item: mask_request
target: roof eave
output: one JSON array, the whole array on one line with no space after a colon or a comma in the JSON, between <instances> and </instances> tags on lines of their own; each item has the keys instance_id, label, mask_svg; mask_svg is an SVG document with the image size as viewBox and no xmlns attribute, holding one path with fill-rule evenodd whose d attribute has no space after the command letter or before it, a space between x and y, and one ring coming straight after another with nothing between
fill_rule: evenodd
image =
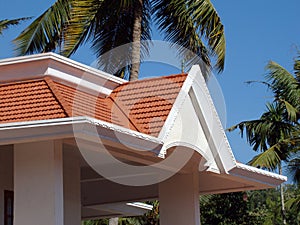
<instances>
[{"instance_id":1,"label":"roof eave","mask_svg":"<svg viewBox=\"0 0 300 225\"><path fill-rule=\"evenodd\" d=\"M100 137L101 138L115 141L123 143L127 146L134 148L138 148L145 151L152 151L157 154L163 143L157 138L144 134L116 125L92 118L82 116L84 117L73 117L56 119L32 121L9 123L0 124L0 145L14 144L28 142L61 139L79 137L88 141L92 141ZM108 132L99 132L99 129L108 131ZM98 135L101 133L101 137Z\"/></svg>"},{"instance_id":2,"label":"roof eave","mask_svg":"<svg viewBox=\"0 0 300 225\"><path fill-rule=\"evenodd\" d=\"M275 173L260 169L240 163L237 162L235 167L230 170L228 174L238 177L257 183L258 187L265 188L272 188L277 186L281 184L282 183L287 181L287 177L282 175L277 174Z\"/></svg>"}]
</instances>

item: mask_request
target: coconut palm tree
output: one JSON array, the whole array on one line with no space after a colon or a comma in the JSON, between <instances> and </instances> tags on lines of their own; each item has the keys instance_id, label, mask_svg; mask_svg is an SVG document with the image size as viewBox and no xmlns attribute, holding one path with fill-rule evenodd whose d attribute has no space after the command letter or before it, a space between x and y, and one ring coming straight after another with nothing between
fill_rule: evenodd
<instances>
[{"instance_id":1,"label":"coconut palm tree","mask_svg":"<svg viewBox=\"0 0 300 225\"><path fill-rule=\"evenodd\" d=\"M1 36L3 32L6 28L7 29L11 26L20 24L20 22L26 20L31 19L27 17L25 19L25 17L23 18L13 19L9 20L9 19L0 20L0 34Z\"/></svg>"},{"instance_id":2,"label":"coconut palm tree","mask_svg":"<svg viewBox=\"0 0 300 225\"><path fill-rule=\"evenodd\" d=\"M299 124L300 114L300 63L299 58L296 58L294 64L295 76L290 73L280 65L274 62L269 62L267 66L268 73L266 77L267 82L262 82L270 88L274 95L274 102L267 104L267 110L258 120L244 121L228 129L230 131L240 128L242 137L245 130L248 143L252 146L255 151L261 150L261 153L254 157L249 163L254 166L265 168L272 170L278 168L280 174L282 174L281 162L286 161L295 179L299 181L299 166L300 128ZM283 219L283 223L286 224L284 216L285 209L284 202L283 188L281 185L281 199Z\"/></svg>"},{"instance_id":3,"label":"coconut palm tree","mask_svg":"<svg viewBox=\"0 0 300 225\"><path fill-rule=\"evenodd\" d=\"M224 69L225 53L225 41L224 28L217 13L210 0L113 0L57 0L54 4L28 26L15 40L17 53L21 55L55 50L68 57L76 51L79 46L87 42L91 43L91 47L98 57L100 65L104 66L110 72L111 67L118 67L119 64L125 65L125 69L130 72L130 80L134 80L138 78L139 68L141 59L148 53L149 47L149 42L141 42L151 38L150 22L155 22L159 31L164 35L165 39L175 44L182 46L182 48L178 49L178 54L187 59L188 55L184 49L189 49L203 59L206 64L210 65L210 57L216 57L216 62L214 66L219 73ZM100 57L111 50L128 43L130 43L125 52L127 53L120 56L117 54L112 55L108 54L104 59Z\"/></svg>"}]
</instances>

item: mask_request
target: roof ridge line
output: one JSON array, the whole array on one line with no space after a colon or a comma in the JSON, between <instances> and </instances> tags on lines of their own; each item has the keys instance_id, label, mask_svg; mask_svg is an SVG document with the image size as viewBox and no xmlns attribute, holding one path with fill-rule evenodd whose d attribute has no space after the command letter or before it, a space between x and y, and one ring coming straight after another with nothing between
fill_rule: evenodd
<instances>
[{"instance_id":1,"label":"roof ridge line","mask_svg":"<svg viewBox=\"0 0 300 225\"><path fill-rule=\"evenodd\" d=\"M68 117L72 117L72 108L64 99L64 98L61 93L58 89L53 81L49 76L45 76L44 79L50 89L54 95L55 98L62 107L62 108L65 112Z\"/></svg>"},{"instance_id":2,"label":"roof ridge line","mask_svg":"<svg viewBox=\"0 0 300 225\"><path fill-rule=\"evenodd\" d=\"M164 76L150 77L145 77L147 78L132 81L128 81L119 85L119 86L112 91L113 92L118 88L122 86L134 83L139 83L148 81L149 79L154 80L168 78L166 79L171 78L178 76L184 76L182 75L186 76L189 74L187 73L179 73L179 74L163 75Z\"/></svg>"}]
</instances>

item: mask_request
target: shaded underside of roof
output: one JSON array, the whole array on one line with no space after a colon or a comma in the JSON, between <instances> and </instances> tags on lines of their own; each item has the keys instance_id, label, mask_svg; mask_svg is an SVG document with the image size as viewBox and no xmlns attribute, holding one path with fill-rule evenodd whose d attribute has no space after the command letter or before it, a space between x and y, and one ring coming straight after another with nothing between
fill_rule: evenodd
<instances>
[{"instance_id":1,"label":"shaded underside of roof","mask_svg":"<svg viewBox=\"0 0 300 225\"><path fill-rule=\"evenodd\" d=\"M27 80L0 85L0 123L4 123L63 118L75 116L89 116L107 122L154 136L158 135L171 109L186 78L187 74L180 74L163 77L148 79L125 83L116 88L111 94L105 98L90 94L77 88L71 87L53 80L48 76L32 80Z\"/></svg>"}]
</instances>

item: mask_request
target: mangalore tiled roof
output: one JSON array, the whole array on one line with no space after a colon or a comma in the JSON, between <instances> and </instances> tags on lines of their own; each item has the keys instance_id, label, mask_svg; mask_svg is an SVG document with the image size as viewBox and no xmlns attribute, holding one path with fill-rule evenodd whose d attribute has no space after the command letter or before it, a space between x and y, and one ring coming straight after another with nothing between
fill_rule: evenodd
<instances>
[{"instance_id":1,"label":"mangalore tiled roof","mask_svg":"<svg viewBox=\"0 0 300 225\"><path fill-rule=\"evenodd\" d=\"M111 96L114 102L122 108L124 112L131 120L135 125L139 131L157 137L172 107L186 77L187 76L182 74L180 75L175 75L130 82L121 85L112 92Z\"/></svg>"},{"instance_id":2,"label":"mangalore tiled roof","mask_svg":"<svg viewBox=\"0 0 300 225\"><path fill-rule=\"evenodd\" d=\"M154 136L158 135L173 105L187 75L182 74L148 79L125 83L116 88L110 95L104 98L87 93L83 91L52 80L49 76L33 80L28 80L3 84L0 85L0 123L16 122L38 120L44 120L77 116L88 116L134 130Z\"/></svg>"},{"instance_id":3,"label":"mangalore tiled roof","mask_svg":"<svg viewBox=\"0 0 300 225\"><path fill-rule=\"evenodd\" d=\"M63 118L68 116L62 106L60 105L55 96L49 88L45 80L31 80L29 81L19 82L8 84L0 85L0 123L16 122L36 120L52 119L57 118Z\"/></svg>"}]
</instances>

